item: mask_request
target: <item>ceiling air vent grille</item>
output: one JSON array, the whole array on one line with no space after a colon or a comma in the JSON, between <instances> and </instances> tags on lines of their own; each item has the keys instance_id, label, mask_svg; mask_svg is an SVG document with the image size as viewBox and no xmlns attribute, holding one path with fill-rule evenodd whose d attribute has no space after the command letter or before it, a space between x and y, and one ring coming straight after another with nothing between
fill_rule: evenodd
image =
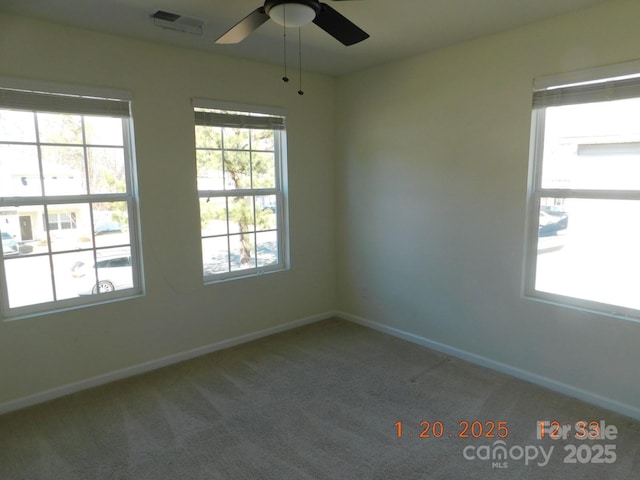
<instances>
[{"instance_id":1,"label":"ceiling air vent grille","mask_svg":"<svg viewBox=\"0 0 640 480\"><path fill-rule=\"evenodd\" d=\"M155 25L163 28L202 36L204 21L196 18L189 17L174 13L161 10L154 12L151 16Z\"/></svg>"}]
</instances>

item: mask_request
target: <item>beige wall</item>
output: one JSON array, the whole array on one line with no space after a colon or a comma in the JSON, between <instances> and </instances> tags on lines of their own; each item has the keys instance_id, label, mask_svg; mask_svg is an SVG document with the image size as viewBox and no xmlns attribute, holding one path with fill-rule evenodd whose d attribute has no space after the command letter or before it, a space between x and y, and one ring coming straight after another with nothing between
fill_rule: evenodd
<instances>
[{"instance_id":1,"label":"beige wall","mask_svg":"<svg viewBox=\"0 0 640 480\"><path fill-rule=\"evenodd\" d=\"M333 141L334 79L309 73L305 78L305 97L281 83L281 68L111 36L0 14L0 76L130 90L133 97L146 293L142 298L8 322L0 322L0 404L138 364L332 310L335 306L334 197L335 181ZM206 286L202 285L195 166L192 97L280 107L288 112L291 270L261 277Z\"/></svg>"},{"instance_id":2,"label":"beige wall","mask_svg":"<svg viewBox=\"0 0 640 480\"><path fill-rule=\"evenodd\" d=\"M338 221L339 309L352 315L433 341L547 380L551 384L630 413L640 414L640 323L558 307L523 298L521 291L533 77L640 59L640 1L609 1L599 6L451 48L340 78L338 82Z\"/></svg>"}]
</instances>

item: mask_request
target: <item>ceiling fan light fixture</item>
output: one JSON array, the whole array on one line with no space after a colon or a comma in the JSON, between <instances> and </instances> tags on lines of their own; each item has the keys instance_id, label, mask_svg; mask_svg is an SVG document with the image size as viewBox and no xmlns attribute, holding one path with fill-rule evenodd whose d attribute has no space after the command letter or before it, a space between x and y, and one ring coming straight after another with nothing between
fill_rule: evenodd
<instances>
[{"instance_id":1,"label":"ceiling fan light fixture","mask_svg":"<svg viewBox=\"0 0 640 480\"><path fill-rule=\"evenodd\" d=\"M268 13L270 18L281 26L298 28L306 25L312 22L316 16L316 11L310 6L305 4L284 2L273 6Z\"/></svg>"}]
</instances>

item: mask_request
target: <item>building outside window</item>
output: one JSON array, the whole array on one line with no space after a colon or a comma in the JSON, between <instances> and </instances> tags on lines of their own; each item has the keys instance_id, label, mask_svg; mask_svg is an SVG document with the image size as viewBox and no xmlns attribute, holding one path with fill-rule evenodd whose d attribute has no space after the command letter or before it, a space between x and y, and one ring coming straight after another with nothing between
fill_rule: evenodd
<instances>
[{"instance_id":1,"label":"building outside window","mask_svg":"<svg viewBox=\"0 0 640 480\"><path fill-rule=\"evenodd\" d=\"M76 216L75 212L69 212L67 213L49 213L48 219L47 221L49 230L55 230L72 229L77 228L76 220Z\"/></svg>"},{"instance_id":2,"label":"building outside window","mask_svg":"<svg viewBox=\"0 0 640 480\"><path fill-rule=\"evenodd\" d=\"M626 65L615 68L583 72L576 78L546 78L538 82L533 99L532 163L529 193L529 235L525 290L528 295L543 300L640 320L640 65Z\"/></svg>"},{"instance_id":3,"label":"building outside window","mask_svg":"<svg viewBox=\"0 0 640 480\"><path fill-rule=\"evenodd\" d=\"M281 112L254 108L244 109L234 106L223 108L204 100L194 100L197 174L197 183L200 207L203 275L205 282L217 281L287 269L286 190L285 162L286 158L285 117Z\"/></svg>"},{"instance_id":4,"label":"building outside window","mask_svg":"<svg viewBox=\"0 0 640 480\"><path fill-rule=\"evenodd\" d=\"M72 87L55 87L48 93L46 87L22 88L20 81L7 81L8 85L0 85L0 227L3 237L1 267L2 312L5 318L90 304L141 293L140 260L137 223L138 210L136 193L130 101L126 92L84 92L77 94ZM125 258L129 266L116 272L100 266L105 258Z\"/></svg>"}]
</instances>

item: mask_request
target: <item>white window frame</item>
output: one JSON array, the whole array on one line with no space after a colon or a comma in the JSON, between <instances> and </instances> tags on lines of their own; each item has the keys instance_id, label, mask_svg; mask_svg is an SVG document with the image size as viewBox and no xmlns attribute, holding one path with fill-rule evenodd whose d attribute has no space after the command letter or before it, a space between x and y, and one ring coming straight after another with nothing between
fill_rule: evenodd
<instances>
[{"instance_id":1,"label":"white window frame","mask_svg":"<svg viewBox=\"0 0 640 480\"><path fill-rule=\"evenodd\" d=\"M567 307L640 322L640 310L542 291L535 289L538 242L538 227L541 198L571 199L620 200L640 200L640 190L601 190L558 188L542 188L542 180L545 128L545 115L547 107L617 100L629 98L640 98L640 60L625 63L536 78L534 84L527 200L525 255L523 270L523 295L528 298Z\"/></svg>"},{"instance_id":2,"label":"white window frame","mask_svg":"<svg viewBox=\"0 0 640 480\"><path fill-rule=\"evenodd\" d=\"M10 308L9 303L9 296L5 271L4 258L0 259L0 297L2 318L10 320L82 307L141 296L144 292L142 269L142 257L140 249L139 209L133 128L133 120L131 109L133 97L130 92L122 90L78 86L49 82L42 82L11 77L0 77L0 109L13 109L31 112L58 113L68 113L77 115L119 117L123 119L123 144L125 160L126 193L119 193L64 195L45 195L22 197L0 197L0 205L5 207L62 205L67 204L105 202L126 202L129 227L129 244L131 255L133 287L106 293L58 299L45 302ZM96 252L101 248L95 245L87 250L92 252L95 260ZM41 255L49 258L50 263L54 252L50 251ZM47 226L49 219L47 214L43 213L43 223ZM40 149L41 142L37 139L31 143ZM51 282L55 284L52 273ZM89 144L83 143L84 149Z\"/></svg>"},{"instance_id":3,"label":"white window frame","mask_svg":"<svg viewBox=\"0 0 640 480\"><path fill-rule=\"evenodd\" d=\"M277 126L273 127L277 134L274 139L275 157L275 188L260 188L217 190L198 190L198 199L225 198L240 196L253 196L274 195L276 199L277 225L277 262L271 265L233 270L221 273L207 274L205 267L204 254L202 255L203 279L205 284L257 276L269 273L284 271L290 268L289 250L288 215L287 143L286 136L286 110L279 108L249 105L199 98L194 98L192 102L195 116L195 125L209 125L222 126L203 119L198 113L199 109L213 110L229 112L229 126L240 126L237 122L247 122L250 129L253 123L250 119L255 115L263 115L271 117ZM201 234L201 242L206 238ZM216 235L230 237L228 231L226 235ZM196 152L200 149L196 143Z\"/></svg>"}]
</instances>

